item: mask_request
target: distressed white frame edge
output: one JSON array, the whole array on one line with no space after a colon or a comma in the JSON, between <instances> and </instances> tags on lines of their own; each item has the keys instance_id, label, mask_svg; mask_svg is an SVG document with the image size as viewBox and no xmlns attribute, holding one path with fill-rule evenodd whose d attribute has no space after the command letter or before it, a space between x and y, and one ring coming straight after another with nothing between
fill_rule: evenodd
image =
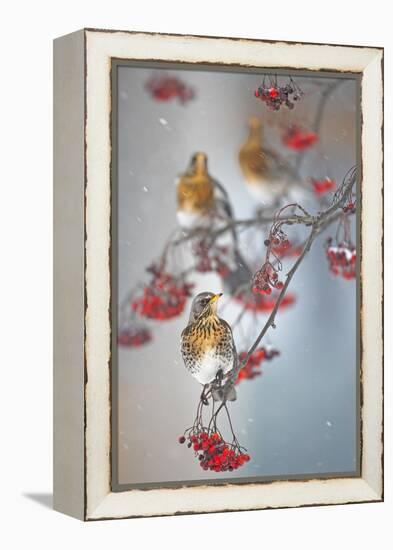
<instances>
[{"instance_id":1,"label":"distressed white frame edge","mask_svg":"<svg viewBox=\"0 0 393 550\"><path fill-rule=\"evenodd\" d=\"M78 31L55 40L53 49L54 67L53 79L54 157L54 200L53 204L54 224L54 270L53 385L54 389L53 402L53 505L56 510L81 519L85 518L84 425L84 260L85 248L84 235L85 103L84 85L85 77L84 51L85 31Z\"/></svg>"},{"instance_id":2,"label":"distressed white frame edge","mask_svg":"<svg viewBox=\"0 0 393 550\"><path fill-rule=\"evenodd\" d=\"M86 30L87 93L86 152L86 289L87 295L85 352L86 356L87 382L85 389L86 431L86 504L85 519L95 519L252 509L370 501L379 501L383 498L382 439L382 296L382 181L382 50L378 48L261 42L257 41ZM362 318L368 320L363 329L362 377L363 381L362 432L362 478L350 478L303 481L278 481L266 484L185 487L173 489L133 490L117 493L111 492L110 449L110 317L109 228L110 216L110 129L109 124L111 105L110 74L111 58L172 60L197 63L204 61L244 65L363 72L362 85L363 214L362 219L363 256L362 263Z\"/></svg>"}]
</instances>

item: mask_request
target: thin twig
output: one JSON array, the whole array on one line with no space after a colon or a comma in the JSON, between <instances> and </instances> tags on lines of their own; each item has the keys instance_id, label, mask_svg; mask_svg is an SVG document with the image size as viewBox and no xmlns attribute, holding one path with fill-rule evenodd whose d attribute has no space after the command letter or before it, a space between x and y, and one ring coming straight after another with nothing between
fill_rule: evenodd
<instances>
[{"instance_id":1,"label":"thin twig","mask_svg":"<svg viewBox=\"0 0 393 550\"><path fill-rule=\"evenodd\" d=\"M198 228L177 240L172 244L176 245L191 239L197 236L208 233L214 241L219 236L235 227L242 226L247 227L257 225L267 225L272 223L277 220L276 215L271 216L267 217L258 216L258 217L240 220L234 220L229 222L224 226L212 232L205 228ZM311 225L315 219L312 215L306 216L292 215L280 219L280 221L288 225L300 224L305 225Z\"/></svg>"},{"instance_id":2,"label":"thin twig","mask_svg":"<svg viewBox=\"0 0 393 550\"><path fill-rule=\"evenodd\" d=\"M312 130L318 134L325 108L328 100L331 95L341 83L345 81L344 79L339 79L330 84L321 92L321 96L316 111L314 121L312 126ZM302 151L302 152L298 154L295 164L295 170L299 172L303 160L305 156L306 151Z\"/></svg>"},{"instance_id":3,"label":"thin twig","mask_svg":"<svg viewBox=\"0 0 393 550\"><path fill-rule=\"evenodd\" d=\"M288 273L283 287L277 299L274 307L266 323L254 343L249 350L245 358L240 364L240 368L244 366L248 361L253 352L257 349L258 345L269 328L274 326L274 321L280 305L285 295L287 289L293 277L304 258L310 249L313 241L319 232L318 231L317 226L315 226L310 233L302 252L293 266Z\"/></svg>"}]
</instances>

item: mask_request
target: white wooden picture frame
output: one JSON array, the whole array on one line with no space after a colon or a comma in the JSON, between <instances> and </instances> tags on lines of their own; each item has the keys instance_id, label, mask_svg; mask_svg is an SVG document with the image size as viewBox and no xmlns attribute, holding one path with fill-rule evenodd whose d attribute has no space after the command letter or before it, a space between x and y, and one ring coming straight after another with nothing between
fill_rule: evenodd
<instances>
[{"instance_id":1,"label":"white wooden picture frame","mask_svg":"<svg viewBox=\"0 0 393 550\"><path fill-rule=\"evenodd\" d=\"M213 37L188 36L85 29L54 40L54 205L55 223L54 254L55 289L54 370L54 509L83 520L137 517L382 501L383 495L383 269L383 49L367 47L293 43ZM266 483L184 486L176 488L136 489L114 492L111 483L111 230L111 64L113 59L265 68L358 73L361 78L361 231L360 290L361 385L360 416L361 463L359 477L305 480L282 480Z\"/></svg>"}]
</instances>

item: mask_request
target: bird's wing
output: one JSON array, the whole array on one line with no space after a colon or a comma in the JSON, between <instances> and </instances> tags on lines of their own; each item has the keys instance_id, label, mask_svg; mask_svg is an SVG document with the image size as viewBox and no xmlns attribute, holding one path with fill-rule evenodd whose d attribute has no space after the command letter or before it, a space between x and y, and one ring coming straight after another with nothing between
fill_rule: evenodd
<instances>
[{"instance_id":1,"label":"bird's wing","mask_svg":"<svg viewBox=\"0 0 393 550\"><path fill-rule=\"evenodd\" d=\"M230 326L225 320L221 319L221 321L226 328L231 339L231 347L233 355L233 364L232 369L236 367L238 359L238 357L236 347L233 336L233 334L232 330Z\"/></svg>"},{"instance_id":2,"label":"bird's wing","mask_svg":"<svg viewBox=\"0 0 393 550\"><path fill-rule=\"evenodd\" d=\"M190 329L190 325L187 325L183 330L181 334L181 350L183 351L184 348L186 343L187 337L189 333Z\"/></svg>"},{"instance_id":3,"label":"bird's wing","mask_svg":"<svg viewBox=\"0 0 393 550\"><path fill-rule=\"evenodd\" d=\"M295 181L299 179L295 169L287 162L277 153L269 149L264 149L267 160L269 167L269 174L274 178L281 179L284 177L290 178L290 179Z\"/></svg>"},{"instance_id":4,"label":"bird's wing","mask_svg":"<svg viewBox=\"0 0 393 550\"><path fill-rule=\"evenodd\" d=\"M188 336L191 329L191 325L187 325L184 329L181 334L181 339L180 350L186 367L190 367L190 357L189 350L190 344Z\"/></svg>"},{"instance_id":5,"label":"bird's wing","mask_svg":"<svg viewBox=\"0 0 393 550\"><path fill-rule=\"evenodd\" d=\"M263 175L266 170L267 166L267 161L266 156L263 151L259 145L255 146L251 146L247 144L239 151L239 160L240 166L246 176L249 175Z\"/></svg>"}]
</instances>

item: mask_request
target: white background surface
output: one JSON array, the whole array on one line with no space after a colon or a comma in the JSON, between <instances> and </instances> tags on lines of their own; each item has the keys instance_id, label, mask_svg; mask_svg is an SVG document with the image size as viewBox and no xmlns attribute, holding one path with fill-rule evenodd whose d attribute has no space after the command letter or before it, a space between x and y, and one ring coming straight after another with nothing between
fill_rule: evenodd
<instances>
[{"instance_id":1,"label":"white background surface","mask_svg":"<svg viewBox=\"0 0 393 550\"><path fill-rule=\"evenodd\" d=\"M393 511L391 470L392 450L391 418L392 347L391 252L386 251L386 303L385 332L387 336L385 379L386 397L385 504L330 507L103 522L85 524L51 511L50 502L52 472L51 403L52 375L51 322L52 312L51 285L52 134L52 39L85 26L136 30L385 46L385 90L386 228L388 247L391 248L391 166L392 74L391 41L392 31L385 2L364 3L333 1L318 4L302 0L271 3L244 1L233 8L228 2L145 1L141 4L113 0L108 4L91 0L53 2L14 2L2 7L1 51L2 55L0 138L2 143L0 220L1 226L1 382L0 415L2 421L0 465L1 515L0 542L1 548L95 548L198 548L268 548L297 550L343 548L392 548L391 516Z\"/></svg>"}]
</instances>

